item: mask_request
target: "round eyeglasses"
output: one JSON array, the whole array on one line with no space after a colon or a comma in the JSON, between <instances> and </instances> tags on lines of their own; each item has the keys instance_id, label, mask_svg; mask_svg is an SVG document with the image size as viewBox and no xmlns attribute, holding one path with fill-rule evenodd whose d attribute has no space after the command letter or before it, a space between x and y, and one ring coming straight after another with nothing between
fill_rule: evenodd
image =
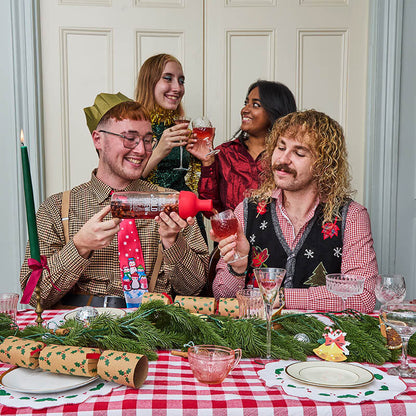
<instances>
[{"instance_id":1,"label":"round eyeglasses","mask_svg":"<svg viewBox=\"0 0 416 416\"><path fill-rule=\"evenodd\" d=\"M104 130L99 130L99 132L117 136L123 138L123 143L124 147L130 149L134 149L142 141L146 151L152 151L154 141L152 133L149 133L143 136L140 136L137 131L129 131L125 134L121 134L108 131Z\"/></svg>"}]
</instances>

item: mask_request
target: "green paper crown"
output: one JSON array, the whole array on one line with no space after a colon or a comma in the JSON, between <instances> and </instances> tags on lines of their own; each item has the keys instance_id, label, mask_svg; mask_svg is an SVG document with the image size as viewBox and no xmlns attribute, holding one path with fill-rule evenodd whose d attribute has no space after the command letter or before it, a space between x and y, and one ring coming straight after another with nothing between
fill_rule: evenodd
<instances>
[{"instance_id":1,"label":"green paper crown","mask_svg":"<svg viewBox=\"0 0 416 416\"><path fill-rule=\"evenodd\" d=\"M133 100L118 92L117 94L113 94L103 93L98 94L96 98L93 106L84 108L84 112L85 114L88 127L91 133L95 130L101 119L110 109L121 103Z\"/></svg>"}]
</instances>

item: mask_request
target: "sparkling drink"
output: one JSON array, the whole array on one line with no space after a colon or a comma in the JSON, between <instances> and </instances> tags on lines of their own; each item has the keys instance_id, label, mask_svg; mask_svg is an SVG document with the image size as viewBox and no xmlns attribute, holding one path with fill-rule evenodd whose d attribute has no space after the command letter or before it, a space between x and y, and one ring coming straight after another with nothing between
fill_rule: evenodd
<instances>
[{"instance_id":1,"label":"sparkling drink","mask_svg":"<svg viewBox=\"0 0 416 416\"><path fill-rule=\"evenodd\" d=\"M238 221L234 214L232 210L229 209L218 213L211 217L211 223L212 229L216 236L221 239L226 238L238 232ZM247 255L241 257L237 250L234 250L234 258L231 260L227 260L227 263L230 264L240 260L247 257Z\"/></svg>"},{"instance_id":2,"label":"sparkling drink","mask_svg":"<svg viewBox=\"0 0 416 416\"><path fill-rule=\"evenodd\" d=\"M198 140L210 140L212 139L214 135L215 129L214 127L194 127L193 130L193 132L196 136Z\"/></svg>"},{"instance_id":3,"label":"sparkling drink","mask_svg":"<svg viewBox=\"0 0 416 416\"><path fill-rule=\"evenodd\" d=\"M216 235L221 239L237 233L238 227L238 221L235 217L233 218L223 218L225 219L217 218L212 218L211 221L211 225Z\"/></svg>"},{"instance_id":4,"label":"sparkling drink","mask_svg":"<svg viewBox=\"0 0 416 416\"><path fill-rule=\"evenodd\" d=\"M207 148L208 152L205 156L213 155L219 152L219 149L214 150L212 146L213 146L213 140L215 133L215 128L207 117L199 117L192 120L191 123L192 130L198 141L194 145L194 150L201 151L204 147Z\"/></svg>"},{"instance_id":5,"label":"sparkling drink","mask_svg":"<svg viewBox=\"0 0 416 416\"><path fill-rule=\"evenodd\" d=\"M216 128L210 127L194 127L193 129L193 133L195 134L198 141L194 144L195 148L198 148L204 146L204 142L205 140L211 142L212 139L214 135L215 129Z\"/></svg>"}]
</instances>

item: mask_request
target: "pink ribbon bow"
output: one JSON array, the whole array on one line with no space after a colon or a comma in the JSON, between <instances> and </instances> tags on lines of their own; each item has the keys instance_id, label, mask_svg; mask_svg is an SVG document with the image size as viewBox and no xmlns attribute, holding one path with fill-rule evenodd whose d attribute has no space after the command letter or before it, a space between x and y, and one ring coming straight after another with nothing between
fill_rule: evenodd
<instances>
[{"instance_id":1,"label":"pink ribbon bow","mask_svg":"<svg viewBox=\"0 0 416 416\"><path fill-rule=\"evenodd\" d=\"M35 259L31 258L28 259L28 266L32 271L23 293L20 304L27 304L29 303L35 288L41 276L44 269L47 270L49 279L50 279L52 285L56 290L61 291L52 281L49 268L47 264L47 260L46 256L40 256L40 262Z\"/></svg>"}]
</instances>

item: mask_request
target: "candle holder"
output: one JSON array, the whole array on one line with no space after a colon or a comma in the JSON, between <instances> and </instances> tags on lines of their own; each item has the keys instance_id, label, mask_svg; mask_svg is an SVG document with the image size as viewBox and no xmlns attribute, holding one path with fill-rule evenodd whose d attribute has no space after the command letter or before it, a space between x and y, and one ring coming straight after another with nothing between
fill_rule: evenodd
<instances>
[{"instance_id":1,"label":"candle holder","mask_svg":"<svg viewBox=\"0 0 416 416\"><path fill-rule=\"evenodd\" d=\"M36 322L38 326L42 326L42 324L44 320L42 317L43 308L41 304L41 292L39 284L40 282L40 278L35 288L36 304L36 306L35 311L37 315L37 317Z\"/></svg>"}]
</instances>

